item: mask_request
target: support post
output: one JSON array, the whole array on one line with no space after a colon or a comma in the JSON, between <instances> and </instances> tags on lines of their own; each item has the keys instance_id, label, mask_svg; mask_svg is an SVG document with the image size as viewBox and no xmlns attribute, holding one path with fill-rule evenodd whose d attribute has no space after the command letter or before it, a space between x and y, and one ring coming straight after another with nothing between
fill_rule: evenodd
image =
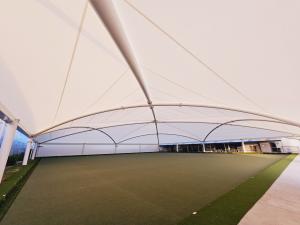
<instances>
[{"instance_id":1,"label":"support post","mask_svg":"<svg viewBox=\"0 0 300 225\"><path fill-rule=\"evenodd\" d=\"M118 146L116 143L115 146L115 150L114 152L116 155Z\"/></svg>"},{"instance_id":2,"label":"support post","mask_svg":"<svg viewBox=\"0 0 300 225\"><path fill-rule=\"evenodd\" d=\"M5 128L5 122L0 120L0 140L1 141L4 134ZM0 146L1 146L1 142L0 142Z\"/></svg>"},{"instance_id":3,"label":"support post","mask_svg":"<svg viewBox=\"0 0 300 225\"><path fill-rule=\"evenodd\" d=\"M176 152L179 152L179 146L180 145L176 144Z\"/></svg>"},{"instance_id":4,"label":"support post","mask_svg":"<svg viewBox=\"0 0 300 225\"><path fill-rule=\"evenodd\" d=\"M205 145L204 141L202 144L203 150L203 152L206 152Z\"/></svg>"},{"instance_id":5,"label":"support post","mask_svg":"<svg viewBox=\"0 0 300 225\"><path fill-rule=\"evenodd\" d=\"M18 124L19 120L14 120L9 124L7 125L6 130L1 147L0 152L0 183L2 180L3 176L7 162L8 157L11 149L16 131Z\"/></svg>"},{"instance_id":6,"label":"support post","mask_svg":"<svg viewBox=\"0 0 300 225\"><path fill-rule=\"evenodd\" d=\"M34 160L37 152L38 144L39 143L35 143L33 151L31 156L31 160Z\"/></svg>"},{"instance_id":7,"label":"support post","mask_svg":"<svg viewBox=\"0 0 300 225\"><path fill-rule=\"evenodd\" d=\"M24 166L28 164L28 160L32 144L32 139L29 139L26 146L26 151L25 149L22 165Z\"/></svg>"},{"instance_id":8,"label":"support post","mask_svg":"<svg viewBox=\"0 0 300 225\"><path fill-rule=\"evenodd\" d=\"M85 146L85 142L82 147L81 155L84 155Z\"/></svg>"},{"instance_id":9,"label":"support post","mask_svg":"<svg viewBox=\"0 0 300 225\"><path fill-rule=\"evenodd\" d=\"M259 151L259 153L262 153L262 150L259 142L257 142L258 147ZM281 151L281 150L280 149L280 151Z\"/></svg>"},{"instance_id":10,"label":"support post","mask_svg":"<svg viewBox=\"0 0 300 225\"><path fill-rule=\"evenodd\" d=\"M243 140L242 143L242 151L245 152L246 152L246 150L245 145Z\"/></svg>"}]
</instances>

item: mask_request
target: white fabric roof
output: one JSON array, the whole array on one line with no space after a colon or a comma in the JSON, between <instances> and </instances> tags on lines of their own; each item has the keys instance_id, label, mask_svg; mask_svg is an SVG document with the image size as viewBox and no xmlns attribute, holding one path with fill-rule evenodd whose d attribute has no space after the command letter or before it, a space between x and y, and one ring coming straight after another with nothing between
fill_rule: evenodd
<instances>
[{"instance_id":1,"label":"white fabric roof","mask_svg":"<svg viewBox=\"0 0 300 225\"><path fill-rule=\"evenodd\" d=\"M300 76L299 60L300 56L300 2L295 0L211 1L194 0L182 1L167 0L161 1L133 0L92 0L93 5L85 0L36 0L18 1L13 0L0 2L0 109L11 116L20 119L20 126L32 135L46 131L36 139L41 142L63 135L90 129L100 129L110 135L117 142L125 140L129 142L152 143L157 142L157 132L161 143L173 143L182 138L186 141L203 141L206 135L217 126L223 123L207 140L222 140L252 138L286 137L300 134L300 94L299 90ZM68 136L68 141L85 140L85 142L105 143L110 141L106 134L99 140L99 132L92 130L79 137L75 135ZM126 55L117 40L124 34L126 41ZM134 66L129 64L133 58Z\"/></svg>"}]
</instances>

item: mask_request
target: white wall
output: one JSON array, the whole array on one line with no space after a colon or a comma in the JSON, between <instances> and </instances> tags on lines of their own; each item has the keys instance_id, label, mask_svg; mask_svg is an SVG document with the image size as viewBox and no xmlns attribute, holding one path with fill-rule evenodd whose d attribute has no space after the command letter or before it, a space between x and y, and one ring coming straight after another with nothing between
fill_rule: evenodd
<instances>
[{"instance_id":1,"label":"white wall","mask_svg":"<svg viewBox=\"0 0 300 225\"><path fill-rule=\"evenodd\" d=\"M110 154L130 153L149 152L158 152L159 150L157 145L137 145L139 144L131 145L118 145L116 149L114 145L81 145L83 144L77 145L70 145L72 144L64 145L63 144L57 145L49 145L43 144L43 145L39 147L37 153L37 157L41 157L62 156L70 156L87 155Z\"/></svg>"},{"instance_id":2,"label":"white wall","mask_svg":"<svg viewBox=\"0 0 300 225\"><path fill-rule=\"evenodd\" d=\"M258 144L245 144L245 151L243 152L259 152L260 150L260 148ZM256 148L256 151L253 149Z\"/></svg>"},{"instance_id":3,"label":"white wall","mask_svg":"<svg viewBox=\"0 0 300 225\"><path fill-rule=\"evenodd\" d=\"M281 139L282 147L282 152L287 153L300 153L300 141L296 139L281 138L283 139Z\"/></svg>"},{"instance_id":4,"label":"white wall","mask_svg":"<svg viewBox=\"0 0 300 225\"><path fill-rule=\"evenodd\" d=\"M260 145L261 151L264 153L272 153L272 149L270 143L268 142L261 142Z\"/></svg>"}]
</instances>

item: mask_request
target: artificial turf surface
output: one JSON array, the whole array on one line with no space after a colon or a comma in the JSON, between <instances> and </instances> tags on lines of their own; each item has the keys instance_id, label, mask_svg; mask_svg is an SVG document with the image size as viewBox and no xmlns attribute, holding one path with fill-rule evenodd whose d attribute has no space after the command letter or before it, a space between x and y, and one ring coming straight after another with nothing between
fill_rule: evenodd
<instances>
[{"instance_id":1,"label":"artificial turf surface","mask_svg":"<svg viewBox=\"0 0 300 225\"><path fill-rule=\"evenodd\" d=\"M289 164L297 155L290 155L276 162L230 191L201 209L195 215L191 215L180 222L179 225L235 225L239 223L239 222L247 212L260 198L268 189L277 178L284 170Z\"/></svg>"},{"instance_id":2,"label":"artificial turf surface","mask_svg":"<svg viewBox=\"0 0 300 225\"><path fill-rule=\"evenodd\" d=\"M231 190L246 180L285 156L281 155L255 155L217 154L149 153L147 154L107 155L98 156L53 158L42 159L36 168L2 221L0 225L80 225L175 225L190 216L192 212L197 211L227 192Z\"/></svg>"},{"instance_id":3,"label":"artificial turf surface","mask_svg":"<svg viewBox=\"0 0 300 225\"><path fill-rule=\"evenodd\" d=\"M39 160L34 160L36 161L30 161L27 166L18 165L10 166L5 169L5 172L0 187L0 221L4 216L7 211L20 191L36 165L37 165L38 161Z\"/></svg>"}]
</instances>

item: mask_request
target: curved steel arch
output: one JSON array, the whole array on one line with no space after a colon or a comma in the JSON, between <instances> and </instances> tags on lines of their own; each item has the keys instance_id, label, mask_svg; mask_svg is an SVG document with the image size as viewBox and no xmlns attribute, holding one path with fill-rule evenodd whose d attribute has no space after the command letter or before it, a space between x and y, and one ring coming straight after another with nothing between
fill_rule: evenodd
<instances>
[{"instance_id":1,"label":"curved steel arch","mask_svg":"<svg viewBox=\"0 0 300 225\"><path fill-rule=\"evenodd\" d=\"M122 140L117 143L118 144L124 143L125 142L129 140L135 139L141 137L155 135L157 134L150 133L149 134L145 134L132 137L125 139ZM201 142L203 142L199 139L198 139L184 135L175 134L167 133L157 133L160 135L165 135L176 136L188 138L194 140Z\"/></svg>"},{"instance_id":2,"label":"curved steel arch","mask_svg":"<svg viewBox=\"0 0 300 225\"><path fill-rule=\"evenodd\" d=\"M217 122L212 122L194 121L158 121L158 123L189 123L194 124L192 123L209 124L213 124L218 125L223 123ZM233 124L228 124L226 125L235 126L251 128L254 128L259 129L272 131L279 132L283 132L288 133L294 135L300 135L300 134L293 133L277 130L267 128L252 126L247 125ZM245 121L249 120L258 121L263 121L276 123L289 125L290 126L294 126L280 121L269 120L257 119L240 119Z\"/></svg>"},{"instance_id":3,"label":"curved steel arch","mask_svg":"<svg viewBox=\"0 0 300 225\"><path fill-rule=\"evenodd\" d=\"M146 122L141 122L127 123L114 125L106 126L95 128L96 129L104 129L109 128L126 126L130 125L149 124L153 123L153 121L144 121ZM196 123L203 124L214 124L218 125L221 124L217 122L213 122L195 121L157 121L157 123L181 123L192 124ZM41 135L49 134L57 131L66 130L76 128L83 128L80 126L74 126L70 127L65 127L54 130L53 130L40 134ZM264 128L247 126L248 125L238 125L232 124L232 126L238 126L255 128L269 130L274 131L278 131L276 130L268 129ZM80 131L81 132L86 132L91 130L89 129L90 130ZM75 132L72 134L76 134L80 132ZM92 127L87 127L90 128L94 128Z\"/></svg>"},{"instance_id":4,"label":"curved steel arch","mask_svg":"<svg viewBox=\"0 0 300 225\"><path fill-rule=\"evenodd\" d=\"M152 104L153 107L169 106L178 107L190 107L209 108L219 110L223 110L242 113L252 115L258 116L266 118L285 123L292 126L299 127L300 129L300 123L299 123L274 116L261 113L260 113L238 109L228 107L224 107L208 105L193 104L173 103L167 103L163 104ZM149 108L149 105L133 105L131 106L121 107L104 110L84 115L70 119L40 131L32 135L31 136L31 137L35 137L52 129L68 123L71 122L84 118L91 116L108 112L111 112L119 110L124 110L138 108Z\"/></svg>"},{"instance_id":5,"label":"curved steel arch","mask_svg":"<svg viewBox=\"0 0 300 225\"><path fill-rule=\"evenodd\" d=\"M149 124L154 122L152 121L146 121L144 122L140 122L128 123L113 125L106 126L95 128L96 129L103 129L116 127L123 126L134 125L145 124ZM43 135L58 131L62 130L66 130L76 128L81 128L77 126L73 126L75 127L64 127L59 129L53 130L40 134L41 135ZM88 127L91 128L93 127Z\"/></svg>"},{"instance_id":6,"label":"curved steel arch","mask_svg":"<svg viewBox=\"0 0 300 225\"><path fill-rule=\"evenodd\" d=\"M234 138L226 139L210 140L204 143L204 142L202 143L207 144L222 143L227 142L225 143L234 142L241 142L243 140L255 141L259 141L276 140L280 140L282 138L291 138L295 136L282 136L266 137L252 137L248 136L250 137L246 137L243 139Z\"/></svg>"},{"instance_id":7,"label":"curved steel arch","mask_svg":"<svg viewBox=\"0 0 300 225\"><path fill-rule=\"evenodd\" d=\"M204 139L203 140L204 143L210 135L216 130L221 127L225 125L232 125L231 123L237 122L248 121L260 121L264 122L279 123L283 124L290 125L289 123L281 121L268 120L260 119L236 119L238 120L233 120L222 123L218 125L208 132ZM273 130L270 129L272 131L288 133L290 132L288 132ZM261 129L268 130L270 130L268 129L252 127L251 128ZM290 134L292 134L291 132Z\"/></svg>"},{"instance_id":8,"label":"curved steel arch","mask_svg":"<svg viewBox=\"0 0 300 225\"><path fill-rule=\"evenodd\" d=\"M80 131L71 133L70 134L62 135L58 137L41 142L40 143L40 144L48 142L54 140L62 138L69 136L75 135L77 134L89 132L95 130L97 130L103 132L105 131L101 130L102 129L117 127L132 125L150 124L154 122L143 122L139 123L132 123L117 125L108 126L96 128L90 127L81 126L77 126L71 127L63 128L46 133L47 134L49 133L58 131L67 129L80 128L86 128L87 130Z\"/></svg>"},{"instance_id":9,"label":"curved steel arch","mask_svg":"<svg viewBox=\"0 0 300 225\"><path fill-rule=\"evenodd\" d=\"M112 136L105 132L100 129L93 128L89 127L79 126L80 127L75 127L73 128L78 128L89 129L85 131L76 132L74 133L61 136L45 141L44 141L37 144L42 144L55 140L70 136L86 132L93 131L97 131L101 133L102 133L108 137L109 137L109 139L113 141L114 144L118 144L117 143Z\"/></svg>"},{"instance_id":10,"label":"curved steel arch","mask_svg":"<svg viewBox=\"0 0 300 225\"><path fill-rule=\"evenodd\" d=\"M30 137L35 137L46 132L51 130L55 128L71 122L73 122L80 119L86 118L92 116L109 112L119 111L123 110L139 108L148 108L148 105L134 105L130 106L124 107L123 106L115 108L107 109L108 110L103 110L96 112L87 114L70 119L57 124L53 126L49 127L34 134Z\"/></svg>"},{"instance_id":11,"label":"curved steel arch","mask_svg":"<svg viewBox=\"0 0 300 225\"><path fill-rule=\"evenodd\" d=\"M230 122L247 121L262 121L266 122L279 123L289 125L291 125L283 122L270 120L256 119L240 119L238 120L228 121L224 123L209 122L205 122L197 121L199 122L187 121L157 121L158 125L160 123L184 123L189 124L193 123L210 124L216 124L217 126L212 129L208 134L204 140L205 141L210 134L211 133L221 125L226 125L243 127L252 128L271 131L276 132L282 132L293 135L298 135L296 134L277 130L258 127L244 125L234 124L230 124ZM99 130L109 128L125 126L131 125L150 124L154 122L152 121L148 121L146 122L130 123L115 125L100 127L97 128L89 127L78 126L70 127L63 128L48 132L44 133L45 134L62 130L64 130L76 128L86 128L87 130L72 133L64 135L51 139L45 140L47 141L40 142L40 144L49 142L50 141L58 139L65 137L74 135L91 131L96 130L94 129Z\"/></svg>"}]
</instances>

